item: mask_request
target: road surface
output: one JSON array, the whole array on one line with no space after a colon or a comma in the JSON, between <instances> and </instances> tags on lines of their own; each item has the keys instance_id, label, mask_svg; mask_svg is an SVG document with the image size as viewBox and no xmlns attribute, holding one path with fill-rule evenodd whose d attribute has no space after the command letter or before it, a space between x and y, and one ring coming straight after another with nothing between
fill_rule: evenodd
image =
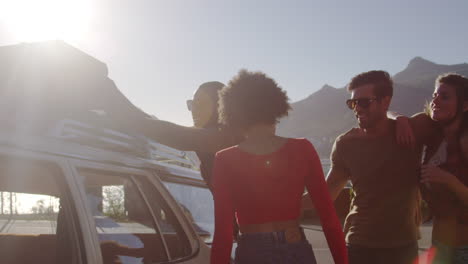
<instances>
[{"instance_id":1,"label":"road surface","mask_svg":"<svg viewBox=\"0 0 468 264\"><path fill-rule=\"evenodd\" d=\"M332 264L334 263L325 238L320 226L309 224L304 224L303 226L305 231L306 237L311 244L313 248L318 264ZM419 241L420 254L424 253L425 250L430 247L432 225L424 225L420 227L422 237ZM422 254L420 263L422 264L424 259Z\"/></svg>"}]
</instances>

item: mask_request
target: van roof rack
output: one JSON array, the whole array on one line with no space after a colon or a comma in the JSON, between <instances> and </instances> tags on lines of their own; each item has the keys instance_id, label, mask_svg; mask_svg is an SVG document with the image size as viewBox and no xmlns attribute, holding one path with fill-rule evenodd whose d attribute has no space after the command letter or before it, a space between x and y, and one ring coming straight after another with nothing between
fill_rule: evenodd
<instances>
[{"instance_id":1,"label":"van roof rack","mask_svg":"<svg viewBox=\"0 0 468 264\"><path fill-rule=\"evenodd\" d=\"M198 161L192 159L188 153L158 143L141 135L131 135L111 129L101 127L93 126L89 124L75 120L69 119L62 119L51 129L49 135L55 138L84 145L91 147L129 154L148 159L166 163L173 164L189 168L198 169Z\"/></svg>"}]
</instances>

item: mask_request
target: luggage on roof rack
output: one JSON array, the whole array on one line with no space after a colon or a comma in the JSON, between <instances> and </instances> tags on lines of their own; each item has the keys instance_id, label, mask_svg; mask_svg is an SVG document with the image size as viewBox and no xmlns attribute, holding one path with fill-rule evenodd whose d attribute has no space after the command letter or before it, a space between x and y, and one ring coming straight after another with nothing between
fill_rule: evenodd
<instances>
[{"instance_id":1,"label":"luggage on roof rack","mask_svg":"<svg viewBox=\"0 0 468 264\"><path fill-rule=\"evenodd\" d=\"M186 152L178 150L172 148L158 143L142 136L127 134L107 128L94 126L73 120L65 119L58 122L51 130L49 135L55 138L77 143L91 147L109 150L129 154L147 159L179 165L191 168L198 168L198 162L189 157Z\"/></svg>"},{"instance_id":2,"label":"luggage on roof rack","mask_svg":"<svg viewBox=\"0 0 468 264\"><path fill-rule=\"evenodd\" d=\"M12 131L16 133L49 136L93 147L130 154L154 160L178 164L182 166L196 168L198 163L190 159L186 153L164 146L135 133L129 124L121 123L116 124L99 113L105 113L115 116L120 116L124 120L144 119L150 116L142 111L130 102L119 90L114 83L108 76L107 66L102 62L71 46L62 41L48 41L37 43L29 43L0 47L0 119L2 123L0 131Z\"/></svg>"}]
</instances>

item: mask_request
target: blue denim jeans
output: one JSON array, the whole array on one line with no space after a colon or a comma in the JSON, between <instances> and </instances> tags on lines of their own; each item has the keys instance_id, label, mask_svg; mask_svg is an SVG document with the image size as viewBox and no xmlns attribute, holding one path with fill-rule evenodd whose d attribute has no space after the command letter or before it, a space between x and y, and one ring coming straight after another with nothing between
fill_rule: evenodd
<instances>
[{"instance_id":1,"label":"blue denim jeans","mask_svg":"<svg viewBox=\"0 0 468 264\"><path fill-rule=\"evenodd\" d=\"M239 239L236 251L235 262L237 264L315 264L317 263L311 246L306 239L304 235L301 241L292 243L288 243L285 238L285 232L281 231L279 232L257 233L242 234Z\"/></svg>"}]
</instances>

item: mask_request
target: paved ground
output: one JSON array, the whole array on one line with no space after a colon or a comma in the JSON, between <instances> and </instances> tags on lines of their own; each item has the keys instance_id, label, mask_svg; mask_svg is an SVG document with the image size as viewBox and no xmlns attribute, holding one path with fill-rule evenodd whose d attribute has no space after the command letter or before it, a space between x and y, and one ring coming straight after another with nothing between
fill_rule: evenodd
<instances>
[{"instance_id":1,"label":"paved ground","mask_svg":"<svg viewBox=\"0 0 468 264\"><path fill-rule=\"evenodd\" d=\"M5 234L55 234L56 226L56 221L40 220L31 221L21 220L16 220L0 219L0 233Z\"/></svg>"},{"instance_id":2,"label":"paved ground","mask_svg":"<svg viewBox=\"0 0 468 264\"><path fill-rule=\"evenodd\" d=\"M35 221L33 227L26 221L4 220L0 219L0 233L27 234L54 234L56 227L55 222L47 221ZM318 264L332 264L334 263L325 238L320 225L312 224L304 224L303 226L305 230L306 236L309 241L312 245L318 262ZM430 245L431 231L432 227L429 225L421 226L422 239L419 241L420 253L423 253Z\"/></svg>"},{"instance_id":3,"label":"paved ground","mask_svg":"<svg viewBox=\"0 0 468 264\"><path fill-rule=\"evenodd\" d=\"M307 238L312 245L317 259L318 264L323 264L334 263L327 244L326 240L322 231L321 230L321 226L313 225L309 225L305 224L307 225L303 225ZM420 253L424 253L425 249L427 249L430 245L431 235L431 231L432 227L429 225L423 226L421 228L422 239L419 241ZM423 263L424 258L422 255L420 263Z\"/></svg>"}]
</instances>

